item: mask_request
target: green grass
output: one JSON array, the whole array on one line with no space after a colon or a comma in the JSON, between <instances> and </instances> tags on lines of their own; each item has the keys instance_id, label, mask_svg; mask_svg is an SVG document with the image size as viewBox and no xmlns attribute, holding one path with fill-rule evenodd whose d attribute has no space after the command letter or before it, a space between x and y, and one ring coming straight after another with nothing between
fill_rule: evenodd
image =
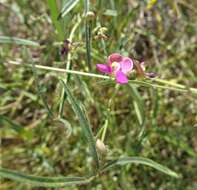
<instances>
[{"instance_id":1,"label":"green grass","mask_svg":"<svg viewBox=\"0 0 197 190\"><path fill-rule=\"evenodd\" d=\"M71 1L67 0L47 1L8 1L0 3L1 16L0 21L0 108L1 164L0 175L2 176L0 189L6 190L11 189L23 190L44 189L103 189L111 190L122 189L153 189L192 190L197 188L196 175L197 144L196 140L197 114L197 77L196 54L197 34L196 25L197 21L195 1L136 1L111 0L107 1ZM158 73L158 78L145 80L131 77L128 85L121 86L114 83L114 79L96 72L96 63L105 63L107 56L115 51L127 56L140 60L146 60L147 70ZM60 54L64 38L72 41L68 55L62 56ZM103 140L107 151L104 153L95 147L97 138ZM88 11L92 11L95 15L87 18Z\"/></svg>"}]
</instances>

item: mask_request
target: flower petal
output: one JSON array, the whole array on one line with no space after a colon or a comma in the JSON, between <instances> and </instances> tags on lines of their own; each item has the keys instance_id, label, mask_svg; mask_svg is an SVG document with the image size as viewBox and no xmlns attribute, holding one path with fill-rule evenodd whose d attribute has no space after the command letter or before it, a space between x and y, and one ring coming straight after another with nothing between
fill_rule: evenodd
<instances>
[{"instance_id":1,"label":"flower petal","mask_svg":"<svg viewBox=\"0 0 197 190\"><path fill-rule=\"evenodd\" d=\"M126 74L126 73L130 72L133 68L133 63L132 59L131 59L127 57L123 58L123 59L120 63L121 68L122 72Z\"/></svg>"},{"instance_id":2,"label":"flower petal","mask_svg":"<svg viewBox=\"0 0 197 190\"><path fill-rule=\"evenodd\" d=\"M97 70L98 70L103 73L110 74L112 73L112 68L110 66L103 64L96 64L96 66Z\"/></svg>"},{"instance_id":3,"label":"flower petal","mask_svg":"<svg viewBox=\"0 0 197 190\"><path fill-rule=\"evenodd\" d=\"M116 82L120 84L124 84L128 83L128 79L126 75L121 71L117 71L116 74L115 78L116 76Z\"/></svg>"},{"instance_id":4,"label":"flower petal","mask_svg":"<svg viewBox=\"0 0 197 190\"><path fill-rule=\"evenodd\" d=\"M110 65L114 62L121 62L123 58L123 56L118 53L115 53L111 54L108 58L108 64Z\"/></svg>"},{"instance_id":5,"label":"flower petal","mask_svg":"<svg viewBox=\"0 0 197 190\"><path fill-rule=\"evenodd\" d=\"M117 62L113 62L111 65L111 67L114 73L115 72L116 72L120 70L121 68L120 64Z\"/></svg>"}]
</instances>

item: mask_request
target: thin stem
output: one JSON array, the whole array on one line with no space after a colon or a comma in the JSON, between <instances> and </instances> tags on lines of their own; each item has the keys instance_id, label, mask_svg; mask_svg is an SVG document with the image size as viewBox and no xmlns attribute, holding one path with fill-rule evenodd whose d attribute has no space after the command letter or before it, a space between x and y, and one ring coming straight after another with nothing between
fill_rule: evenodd
<instances>
[{"instance_id":1,"label":"thin stem","mask_svg":"<svg viewBox=\"0 0 197 190\"><path fill-rule=\"evenodd\" d=\"M72 42L74 35L74 34L76 30L80 24L81 23L81 19L80 16L78 20L72 29L68 40L71 42ZM69 51L68 56L67 61L68 59L66 69L70 69L71 61L71 54Z\"/></svg>"},{"instance_id":2,"label":"thin stem","mask_svg":"<svg viewBox=\"0 0 197 190\"><path fill-rule=\"evenodd\" d=\"M110 79L111 77L103 75L91 73L79 71L65 69L54 67L40 65L36 65L36 63L34 66L39 69L50 71L59 72L65 73L69 73L79 75L93 77L105 79ZM29 64L21 64L17 62L13 61L11 61L8 63L20 66L33 67Z\"/></svg>"},{"instance_id":3,"label":"thin stem","mask_svg":"<svg viewBox=\"0 0 197 190\"><path fill-rule=\"evenodd\" d=\"M101 140L103 143L105 139L105 138L108 125L108 118L105 122L103 129Z\"/></svg>"},{"instance_id":4,"label":"thin stem","mask_svg":"<svg viewBox=\"0 0 197 190\"><path fill-rule=\"evenodd\" d=\"M180 88L183 90L190 91L196 93L197 93L197 89L196 88L188 87L184 85L175 83L171 81L163 80L164 79L154 78L156 79L152 79L152 81L155 81L159 83L175 87Z\"/></svg>"},{"instance_id":5,"label":"thin stem","mask_svg":"<svg viewBox=\"0 0 197 190\"><path fill-rule=\"evenodd\" d=\"M118 90L119 92L120 86L121 85L117 84L115 86L115 90L113 94L109 100L108 103L108 107L109 111L112 104L112 102L114 98L117 94ZM105 122L102 133L101 141L104 142L107 130L109 121L108 122L108 118Z\"/></svg>"},{"instance_id":6,"label":"thin stem","mask_svg":"<svg viewBox=\"0 0 197 190\"><path fill-rule=\"evenodd\" d=\"M64 108L64 104L66 96L64 89L65 88L62 88L61 97L61 101L59 107L59 117L60 119L63 115ZM74 35L74 34L76 30L80 24L81 23L81 19L80 17L72 29L68 40L72 43L72 42ZM67 57L67 60L66 69L69 70L71 69L71 54L69 50ZM65 83L67 83L70 77L70 75L66 75L65 79Z\"/></svg>"},{"instance_id":7,"label":"thin stem","mask_svg":"<svg viewBox=\"0 0 197 190\"><path fill-rule=\"evenodd\" d=\"M184 88L186 87L180 84L175 83L171 81L168 81L161 79L156 78L151 80L154 81L164 84L165 84L176 87L180 88Z\"/></svg>"},{"instance_id":8,"label":"thin stem","mask_svg":"<svg viewBox=\"0 0 197 190\"><path fill-rule=\"evenodd\" d=\"M161 85L156 84L152 84L151 82L136 80L129 80L130 83L139 85L147 87L152 87L165 89L177 91L182 92L191 92L195 94L197 94L197 89L195 88L190 88L180 84L175 84L172 88L172 83L171 86ZM40 69L45 70L58 72L67 73L75 74L90 77L99 78L103 79L114 80L112 77L98 74L91 73L79 71L70 70L58 68L46 66L38 65L34 65L34 67ZM11 61L8 63L21 66L32 67L30 64L20 64L17 62ZM181 85L181 89L180 87L178 88L179 87L175 85ZM156 79L155 82L157 82Z\"/></svg>"}]
</instances>

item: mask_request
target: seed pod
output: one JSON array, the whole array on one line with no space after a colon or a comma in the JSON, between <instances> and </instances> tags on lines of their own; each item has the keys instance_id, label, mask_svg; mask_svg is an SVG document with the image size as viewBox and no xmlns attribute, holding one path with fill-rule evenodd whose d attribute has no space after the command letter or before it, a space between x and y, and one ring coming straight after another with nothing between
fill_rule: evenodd
<instances>
[{"instance_id":1,"label":"seed pod","mask_svg":"<svg viewBox=\"0 0 197 190\"><path fill-rule=\"evenodd\" d=\"M85 14L87 15L85 16L87 20L93 20L95 17L95 13L91 11L89 11Z\"/></svg>"},{"instance_id":2,"label":"seed pod","mask_svg":"<svg viewBox=\"0 0 197 190\"><path fill-rule=\"evenodd\" d=\"M104 154L108 153L107 152L107 149L104 143L99 139L97 139L96 142L96 147L99 153Z\"/></svg>"}]
</instances>

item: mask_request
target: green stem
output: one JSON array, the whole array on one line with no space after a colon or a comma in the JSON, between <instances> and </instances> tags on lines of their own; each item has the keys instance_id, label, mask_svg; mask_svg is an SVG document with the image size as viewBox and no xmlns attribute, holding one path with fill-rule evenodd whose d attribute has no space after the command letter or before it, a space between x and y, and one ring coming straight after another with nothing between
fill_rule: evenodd
<instances>
[{"instance_id":1,"label":"green stem","mask_svg":"<svg viewBox=\"0 0 197 190\"><path fill-rule=\"evenodd\" d=\"M171 90L182 92L190 92L194 94L197 94L197 89L195 88L186 87L186 86L180 84L176 84L173 86L167 86L163 85L153 84L150 82L138 80L129 80L130 83L147 87L152 87ZM104 79L113 80L115 79L109 76L97 74L85 72L79 71L70 70L58 68L46 66L38 65L34 65L34 67L40 69L50 71L75 74L90 77L99 78ZM17 65L22 66L33 67L29 64L20 64L17 62L11 61L8 63ZM179 86L179 89L177 85L181 85L181 89ZM167 81L163 80L161 81L165 81L167 85ZM155 82L157 82L156 79Z\"/></svg>"},{"instance_id":2,"label":"green stem","mask_svg":"<svg viewBox=\"0 0 197 190\"><path fill-rule=\"evenodd\" d=\"M59 107L59 118L61 118L63 114L63 112L64 104L66 96L64 89L63 87L61 94L61 101ZM68 40L71 42L72 42L74 35L74 34L76 30L80 24L81 23L81 19L80 17L72 29ZM67 60L66 69L69 70L71 69L71 54L72 53L68 52ZM67 83L70 77L69 76L71 75L67 75L65 78L65 81L63 82Z\"/></svg>"},{"instance_id":3,"label":"green stem","mask_svg":"<svg viewBox=\"0 0 197 190\"><path fill-rule=\"evenodd\" d=\"M108 120L106 120L103 128L101 139L102 142L104 142L105 138L108 125Z\"/></svg>"},{"instance_id":4,"label":"green stem","mask_svg":"<svg viewBox=\"0 0 197 190\"><path fill-rule=\"evenodd\" d=\"M175 83L171 81L163 80L164 79L154 78L156 79L152 79L152 81L155 81L159 83L175 87L180 88L185 91L190 91L194 93L197 93L197 89L196 88L188 87L184 85Z\"/></svg>"},{"instance_id":5,"label":"green stem","mask_svg":"<svg viewBox=\"0 0 197 190\"><path fill-rule=\"evenodd\" d=\"M74 35L74 34L76 30L80 24L81 23L81 19L80 16L78 20L72 29L68 40L71 42L72 42ZM67 61L68 59L66 69L70 69L71 61L71 55L69 51L68 56Z\"/></svg>"}]
</instances>

